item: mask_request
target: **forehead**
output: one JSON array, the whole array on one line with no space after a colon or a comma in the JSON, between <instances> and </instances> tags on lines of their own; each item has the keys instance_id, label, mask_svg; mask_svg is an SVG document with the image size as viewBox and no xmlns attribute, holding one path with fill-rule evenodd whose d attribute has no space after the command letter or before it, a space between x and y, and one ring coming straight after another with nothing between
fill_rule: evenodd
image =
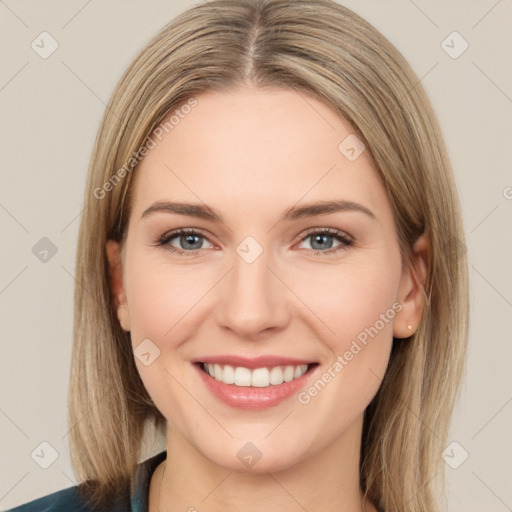
<instances>
[{"instance_id":1,"label":"forehead","mask_svg":"<svg viewBox=\"0 0 512 512\"><path fill-rule=\"evenodd\" d=\"M197 104L192 108L177 112L173 110L162 124L174 116L171 129L161 135L161 140L154 138L157 146L150 150L135 172L133 187L133 212L140 212L152 202L159 200L202 201L220 210L263 214L262 205L271 210L276 206L276 213L304 199L308 201L331 199L365 200L368 206L386 202L384 189L369 157L365 151L356 159L346 157L344 141L354 138L353 130L326 104L305 92L288 89L261 89L246 87L233 92L210 92L196 96Z\"/></svg>"}]
</instances>

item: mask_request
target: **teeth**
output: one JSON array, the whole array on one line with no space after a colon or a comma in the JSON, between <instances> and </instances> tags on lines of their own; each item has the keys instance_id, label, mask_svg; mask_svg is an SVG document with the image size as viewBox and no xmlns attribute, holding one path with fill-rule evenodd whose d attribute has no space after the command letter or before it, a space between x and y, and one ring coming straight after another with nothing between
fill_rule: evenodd
<instances>
[{"instance_id":1,"label":"teeth","mask_svg":"<svg viewBox=\"0 0 512 512\"><path fill-rule=\"evenodd\" d=\"M229 365L225 365L223 371L222 378L222 382L226 383L227 384L234 384L235 380L235 371L233 367Z\"/></svg>"},{"instance_id":2,"label":"teeth","mask_svg":"<svg viewBox=\"0 0 512 512\"><path fill-rule=\"evenodd\" d=\"M203 363L203 370L216 380L228 384L233 384L238 386L255 387L267 387L271 385L278 385L284 382L289 382L304 375L308 369L308 365L288 366L278 366L270 368L257 368L253 370L243 367L235 367L228 365L224 365Z\"/></svg>"},{"instance_id":3,"label":"teeth","mask_svg":"<svg viewBox=\"0 0 512 512\"><path fill-rule=\"evenodd\" d=\"M270 384L270 371L266 368L259 368L252 371L252 381L251 383L253 387L268 387Z\"/></svg>"},{"instance_id":4,"label":"teeth","mask_svg":"<svg viewBox=\"0 0 512 512\"><path fill-rule=\"evenodd\" d=\"M283 378L285 382L291 382L294 378L295 372L295 368L292 366L286 366L283 372Z\"/></svg>"},{"instance_id":5,"label":"teeth","mask_svg":"<svg viewBox=\"0 0 512 512\"><path fill-rule=\"evenodd\" d=\"M251 386L251 372L249 369L242 367L235 367L235 377L234 384L238 386ZM218 378L216 377L216 373L214 377L217 380L222 381L222 375Z\"/></svg>"},{"instance_id":6,"label":"teeth","mask_svg":"<svg viewBox=\"0 0 512 512\"><path fill-rule=\"evenodd\" d=\"M270 379L270 384L274 385L278 385L283 383L284 381L282 368L280 367L275 367L273 368L272 368L269 375Z\"/></svg>"}]
</instances>

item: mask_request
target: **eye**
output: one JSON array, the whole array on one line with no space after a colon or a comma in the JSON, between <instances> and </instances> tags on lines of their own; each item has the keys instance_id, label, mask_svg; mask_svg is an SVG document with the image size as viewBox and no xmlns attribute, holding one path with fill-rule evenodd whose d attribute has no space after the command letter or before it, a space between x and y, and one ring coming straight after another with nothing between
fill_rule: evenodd
<instances>
[{"instance_id":1,"label":"eye","mask_svg":"<svg viewBox=\"0 0 512 512\"><path fill-rule=\"evenodd\" d=\"M157 241L156 245L163 246L171 252L181 255L195 255L201 249L205 248L203 245L207 238L199 231L192 229L180 228L180 229L167 233Z\"/></svg>"},{"instance_id":2,"label":"eye","mask_svg":"<svg viewBox=\"0 0 512 512\"><path fill-rule=\"evenodd\" d=\"M180 256L193 256L198 254L201 249L205 249L204 245L206 241L211 244L206 236L201 231L190 228L181 228L165 234L156 241L155 245L163 247L171 252ZM315 228L302 237L299 244L309 241L310 245L310 250L313 250L315 255L321 255L331 254L347 248L353 244L354 240L344 233L340 231L330 228Z\"/></svg>"},{"instance_id":3,"label":"eye","mask_svg":"<svg viewBox=\"0 0 512 512\"><path fill-rule=\"evenodd\" d=\"M324 254L330 254L346 248L353 244L353 240L344 233L340 231L330 228L321 229L315 228L315 230L311 231L301 238L301 242L309 241L311 247L310 248L315 251L315 255Z\"/></svg>"}]
</instances>

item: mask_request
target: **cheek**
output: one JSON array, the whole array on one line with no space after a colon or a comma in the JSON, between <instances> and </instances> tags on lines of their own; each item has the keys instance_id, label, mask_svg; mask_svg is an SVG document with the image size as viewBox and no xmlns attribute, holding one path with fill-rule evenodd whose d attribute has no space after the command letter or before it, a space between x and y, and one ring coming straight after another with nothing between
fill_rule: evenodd
<instances>
[{"instance_id":1,"label":"cheek","mask_svg":"<svg viewBox=\"0 0 512 512\"><path fill-rule=\"evenodd\" d=\"M307 390L300 403L307 403L311 400L328 415L333 408L346 411L348 415L361 413L375 395L386 370L393 341L393 320L402 307L396 301L400 277L400 261L384 259L380 262L354 266L342 265L333 272L331 268L328 276L319 276L309 288L308 305L329 329L321 329L324 334L320 337L329 354L328 360L318 378L322 381L311 390ZM324 383L328 391L323 393Z\"/></svg>"},{"instance_id":2,"label":"cheek","mask_svg":"<svg viewBox=\"0 0 512 512\"><path fill-rule=\"evenodd\" d=\"M325 431L326 438L337 435L341 424L346 426L363 412L377 392L387 367L393 341L393 320L402 307L395 300L399 273L394 272L392 265L386 273L376 266L373 271L367 266L364 272L358 272L353 268L346 272L340 272L338 277L323 287L323 294L316 285L310 298L316 314L335 332L327 331L321 338L324 346L328 348L329 356L311 386L299 394L298 401L308 409L310 403L318 416L305 419L312 431L318 428L317 422L333 417L332 412L336 410L340 413Z\"/></svg>"},{"instance_id":3,"label":"cheek","mask_svg":"<svg viewBox=\"0 0 512 512\"><path fill-rule=\"evenodd\" d=\"M197 305L208 289L208 278L200 272L189 270L181 266L161 264L153 264L150 260L143 264L127 266L127 293L129 304L132 338L135 345L140 339L148 338L158 340L166 339L166 345L170 344L177 333L183 331L183 327L187 324L187 317ZM143 261L141 257L138 261Z\"/></svg>"},{"instance_id":4,"label":"cheek","mask_svg":"<svg viewBox=\"0 0 512 512\"><path fill-rule=\"evenodd\" d=\"M312 311L328 329L329 338L336 341L331 342L332 348L338 352L345 349L347 343L359 336L363 338L366 330L376 326L383 338L392 338L393 319L397 312L397 307L392 307L396 299L400 276L400 268L396 261L390 261L389 264L367 262L366 264L350 265L340 265L336 270L332 267L326 272L320 273L313 279L308 279L307 283L296 283L299 296L304 297L304 301Z\"/></svg>"},{"instance_id":5,"label":"cheek","mask_svg":"<svg viewBox=\"0 0 512 512\"><path fill-rule=\"evenodd\" d=\"M198 276L196 271L192 271L176 265L156 264L150 258L134 255L131 261L127 261L126 286L130 316L131 337L137 369L146 389L158 408L171 423L190 414L187 409L190 405L180 384L187 377L187 366L183 364L184 352L195 332L194 326L197 322L196 312L200 300L209 288L206 276ZM140 353L151 353L151 364L146 364ZM153 360L153 354L158 354Z\"/></svg>"}]
</instances>

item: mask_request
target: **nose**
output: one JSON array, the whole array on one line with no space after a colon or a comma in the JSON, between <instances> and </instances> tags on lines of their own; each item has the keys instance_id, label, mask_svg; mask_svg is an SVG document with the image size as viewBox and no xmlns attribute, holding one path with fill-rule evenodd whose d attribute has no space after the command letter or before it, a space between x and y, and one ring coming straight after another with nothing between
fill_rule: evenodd
<instances>
[{"instance_id":1,"label":"nose","mask_svg":"<svg viewBox=\"0 0 512 512\"><path fill-rule=\"evenodd\" d=\"M275 333L286 327L290 320L291 307L286 287L277 276L274 268L269 268L270 258L266 251L261 254L255 261L249 262L234 253L232 269L222 281L222 285L218 291L219 295L216 311L216 320L223 329L228 329L242 339L255 341L270 333Z\"/></svg>"}]
</instances>

